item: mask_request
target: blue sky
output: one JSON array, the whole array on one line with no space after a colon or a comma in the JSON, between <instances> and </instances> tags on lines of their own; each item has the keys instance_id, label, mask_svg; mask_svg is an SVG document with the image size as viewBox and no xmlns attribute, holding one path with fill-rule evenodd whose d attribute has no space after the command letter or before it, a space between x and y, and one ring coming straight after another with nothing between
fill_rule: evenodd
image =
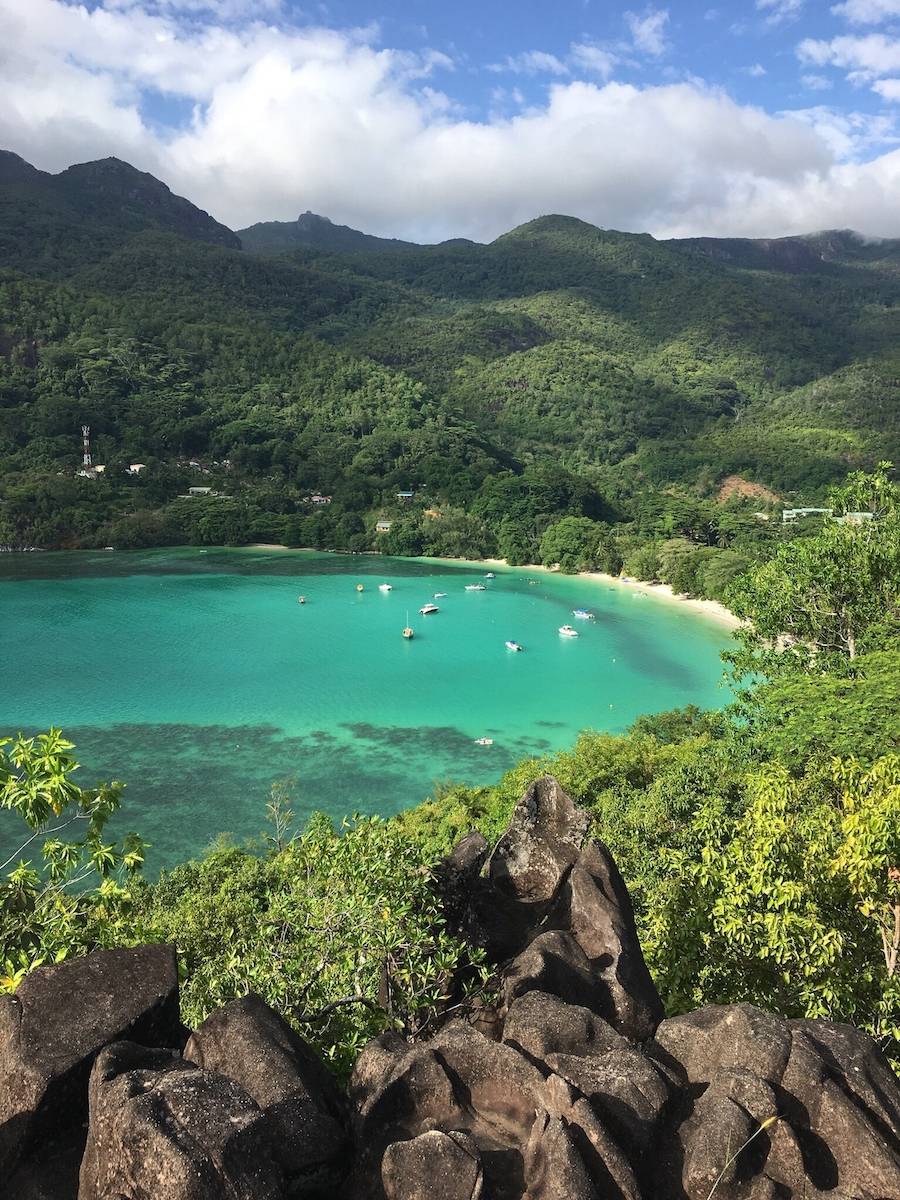
<instances>
[{"instance_id":1,"label":"blue sky","mask_svg":"<svg viewBox=\"0 0 900 1200\"><path fill-rule=\"evenodd\" d=\"M48 170L113 153L149 170L235 228L262 219L289 219L307 208L375 232L430 240L460 234L486 239L537 213L563 210L604 225L664 235L707 234L775 235L846 225L870 234L900 235L900 0L747 0L743 3L601 3L597 0L444 3L344 0L310 5L274 0L0 0L0 70L6 102L0 113L0 143Z\"/></svg>"},{"instance_id":2,"label":"blue sky","mask_svg":"<svg viewBox=\"0 0 900 1200\"><path fill-rule=\"evenodd\" d=\"M795 48L805 39L827 39L845 32L846 23L820 0L755 9L750 2L726 1L717 5L683 0L665 5L611 4L596 0L498 0L462 0L440 5L423 0L383 5L374 10L370 4L342 0L321 7L329 22L347 27L377 22L383 43L416 52L430 47L447 54L455 63L452 80L442 76L441 85L482 117L495 109L494 91L515 74L517 86L529 103L540 103L548 83L560 78L557 71L526 60L536 52L550 55L567 67L572 45L591 45L617 55L616 78L641 83L699 77L707 83L728 89L739 100L775 111L819 104L827 90L829 103L876 112L881 108L878 97L846 82L842 72L824 71L799 60ZM658 55L636 52L628 13L658 29L663 48ZM511 61L518 71L495 71ZM568 68L577 75L577 63ZM292 5L298 16L304 11Z\"/></svg>"}]
</instances>

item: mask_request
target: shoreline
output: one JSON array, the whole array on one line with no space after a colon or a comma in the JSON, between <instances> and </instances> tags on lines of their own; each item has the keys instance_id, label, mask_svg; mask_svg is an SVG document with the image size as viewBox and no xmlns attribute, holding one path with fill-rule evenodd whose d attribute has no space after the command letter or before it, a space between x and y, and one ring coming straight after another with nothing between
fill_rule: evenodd
<instances>
[{"instance_id":1,"label":"shoreline","mask_svg":"<svg viewBox=\"0 0 900 1200\"><path fill-rule=\"evenodd\" d=\"M741 626L742 621L721 602L675 593L670 585L621 577L598 571L584 571L568 577L575 579L581 578L608 585L620 587L689 609L702 616L734 630ZM428 556L410 556L413 561L425 561L444 562L488 568L498 566L514 571L523 571L559 574L558 570L538 564L524 564L519 567L511 567L505 559L492 558L477 560L453 558L435 558ZM288 547L280 544L254 543L242 548L275 552L297 551L323 553L339 553L334 551L325 551L304 547ZM377 551L369 551L367 556L382 557Z\"/></svg>"}]
</instances>

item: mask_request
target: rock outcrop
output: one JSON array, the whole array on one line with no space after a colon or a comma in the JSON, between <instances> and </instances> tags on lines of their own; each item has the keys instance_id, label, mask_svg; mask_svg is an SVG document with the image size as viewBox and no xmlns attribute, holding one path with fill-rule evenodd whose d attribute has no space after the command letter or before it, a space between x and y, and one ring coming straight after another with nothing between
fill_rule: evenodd
<instances>
[{"instance_id":1,"label":"rock outcrop","mask_svg":"<svg viewBox=\"0 0 900 1200\"><path fill-rule=\"evenodd\" d=\"M318 1057L284 1020L254 994L228 1003L210 1016L190 1038L183 1053L186 1059L207 1070L218 1072L242 1087L262 1109L277 1161L284 1174L291 1195L305 1195L317 1191L332 1193L345 1171L349 1147L347 1106L336 1084Z\"/></svg>"},{"instance_id":2,"label":"rock outcrop","mask_svg":"<svg viewBox=\"0 0 900 1200\"><path fill-rule=\"evenodd\" d=\"M38 1150L43 1156L49 1144L84 1121L87 1107L88 1081L94 1059L107 1044L126 1038L150 1047L179 1047L185 1038L179 1019L177 965L172 947L148 946L135 949L100 951L76 960L38 969L24 979L15 995L0 997L0 1177L7 1175L18 1162Z\"/></svg>"},{"instance_id":3,"label":"rock outcrop","mask_svg":"<svg viewBox=\"0 0 900 1200\"><path fill-rule=\"evenodd\" d=\"M870 1200L900 1200L900 1085L873 1041L846 1025L776 1017L747 1004L713 1007L666 1020L638 943L629 897L607 848L587 837L588 821L553 779L530 787L493 853L479 835L469 835L436 871L437 884L449 923L487 951L500 978L496 1003L449 1017L427 1041L409 1042L391 1030L370 1042L358 1058L346 1095L311 1048L257 996L244 996L216 1011L188 1038L179 1023L174 955L166 946L106 952L33 972L14 997L0 1000L0 1152L12 1200L509 1200Z\"/></svg>"}]
</instances>

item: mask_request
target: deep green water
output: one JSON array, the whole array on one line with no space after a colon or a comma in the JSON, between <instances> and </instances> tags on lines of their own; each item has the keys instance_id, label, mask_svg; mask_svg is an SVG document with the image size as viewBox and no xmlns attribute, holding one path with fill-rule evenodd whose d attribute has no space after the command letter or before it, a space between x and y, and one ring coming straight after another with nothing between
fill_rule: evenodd
<instances>
[{"instance_id":1,"label":"deep green water","mask_svg":"<svg viewBox=\"0 0 900 1200\"><path fill-rule=\"evenodd\" d=\"M82 785L113 777L126 781L125 824L151 840L150 870L182 860L225 830L240 840L260 833L270 782L290 775L297 779L296 811L391 813L424 799L436 780L490 783L522 757L569 746L582 728L622 731L640 714L692 703L717 707L725 700L719 654L729 639L724 627L673 604L618 586L500 567L487 592L465 592L464 584L480 581L484 568L434 561L242 550L168 550L142 553L77 553L0 555L0 732L61 726L76 743ZM418 607L443 590L439 615L421 618ZM568 619L581 630L578 640L560 639L556 629ZM582 605L598 613L592 624L572 620L571 610ZM400 637L408 612L417 636L411 643ZM526 646L520 655L504 649L508 637ZM11 844L8 820L0 826L0 843ZM489 748L473 744L480 735L495 739ZM394 584L388 595L376 590L382 580Z\"/></svg>"}]
</instances>

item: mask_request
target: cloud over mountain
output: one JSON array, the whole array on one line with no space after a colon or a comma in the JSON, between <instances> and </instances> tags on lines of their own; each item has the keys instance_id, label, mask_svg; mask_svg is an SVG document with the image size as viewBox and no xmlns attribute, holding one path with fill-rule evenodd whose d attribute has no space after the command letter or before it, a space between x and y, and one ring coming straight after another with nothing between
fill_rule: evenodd
<instances>
[{"instance_id":1,"label":"cloud over mountain","mask_svg":"<svg viewBox=\"0 0 900 1200\"><path fill-rule=\"evenodd\" d=\"M549 73L541 103L517 103L514 111L477 117L448 91L448 82L467 65L438 50L412 52L384 46L376 29L336 30L296 27L279 18L277 5L247 5L241 0L111 0L91 10L58 0L0 0L0 14L6 33L0 55L6 102L0 112L0 142L47 170L113 153L154 174L234 228L267 218L288 219L307 207L380 234L425 239L457 235L486 239L539 212L568 211L596 223L664 235L715 234L775 235L828 226L853 226L875 234L900 234L900 151L861 160L887 128L822 109L778 114L743 103L696 78L625 83L616 78L617 52L603 45L576 44L565 64L541 50L527 63ZM631 14L633 45L652 57L663 52L671 26L666 10L647 9ZM865 70L855 37L804 49L805 63ZM886 46L878 67L889 72L894 51ZM845 7L861 14L865 0L852 0Z\"/></svg>"}]
</instances>

